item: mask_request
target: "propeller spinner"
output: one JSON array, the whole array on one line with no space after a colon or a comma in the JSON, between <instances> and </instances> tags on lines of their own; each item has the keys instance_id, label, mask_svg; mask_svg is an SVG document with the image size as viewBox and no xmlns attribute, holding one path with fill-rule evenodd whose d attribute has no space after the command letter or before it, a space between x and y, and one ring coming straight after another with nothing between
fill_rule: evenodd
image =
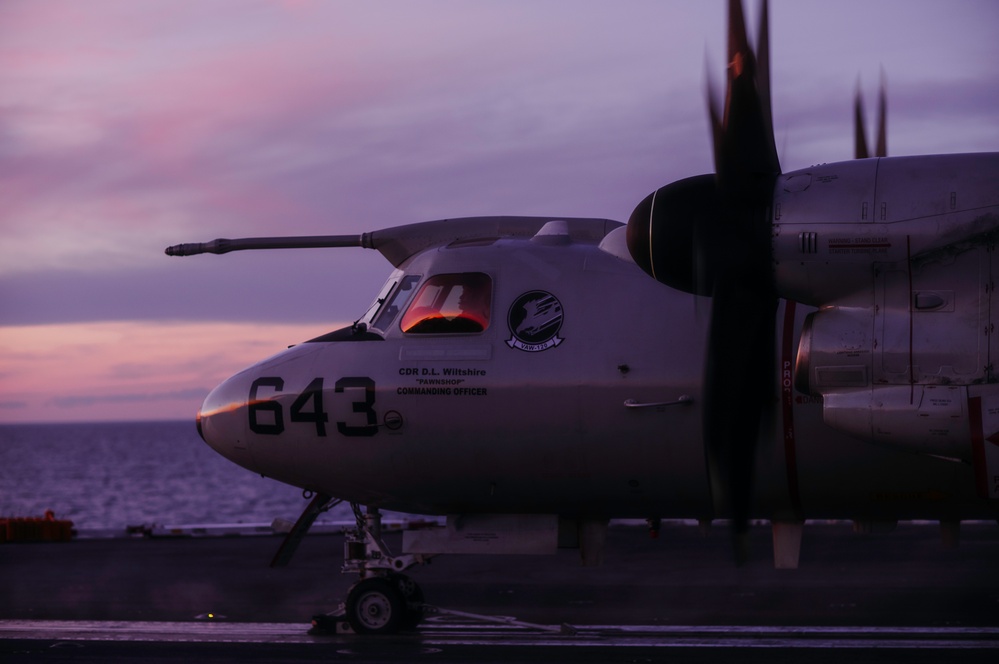
<instances>
[{"instance_id":1,"label":"propeller spinner","mask_svg":"<svg viewBox=\"0 0 999 664\"><path fill-rule=\"evenodd\" d=\"M768 19L767 3L762 5L757 51L750 49L740 0L729 0L727 87L723 113L709 96L716 174L689 178L658 189L640 203L630 217L627 230L629 250L638 265L662 283L688 292L712 296L711 319L705 375L704 422L707 462L716 497L732 519L736 560L744 561L756 444L767 403L773 393L776 295L771 244L771 208L773 187L780 170L774 140L770 101Z\"/></svg>"}]
</instances>

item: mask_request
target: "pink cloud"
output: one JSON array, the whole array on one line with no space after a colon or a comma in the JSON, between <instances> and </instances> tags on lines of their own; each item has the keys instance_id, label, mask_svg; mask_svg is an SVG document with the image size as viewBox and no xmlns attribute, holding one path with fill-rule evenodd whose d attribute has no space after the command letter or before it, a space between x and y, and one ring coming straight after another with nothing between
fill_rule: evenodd
<instances>
[{"instance_id":1,"label":"pink cloud","mask_svg":"<svg viewBox=\"0 0 999 664\"><path fill-rule=\"evenodd\" d=\"M208 391L227 377L269 355L329 330L321 325L256 325L225 323L200 323L196 324L112 322L0 328L0 422L167 419L192 419Z\"/></svg>"},{"instance_id":2,"label":"pink cloud","mask_svg":"<svg viewBox=\"0 0 999 664\"><path fill-rule=\"evenodd\" d=\"M161 251L167 244L231 235L357 232L431 218L490 213L627 217L635 202L664 182L711 169L703 95L703 53L723 60L724 3L594 3L581 12L575 2L403 3L94 0L86 3L0 3L0 232L1 313L20 323L60 320L257 317L261 326L303 315L344 319L359 314L357 283L374 293L387 266L376 255L370 267L350 255L205 257L201 263L169 263ZM882 63L890 76L890 148L898 153L998 148L996 78L989 69L999 56L993 35L999 4L969 1L959 12L946 3L908 2L904 26L884 31L899 15L894 2L799 2L773 7L774 109L783 164L790 168L849 156L850 100L858 72L871 82ZM227 356L230 339L252 335L247 329L177 328L170 360L157 354L163 325L145 323L37 327L38 345L9 327L0 332L0 418L30 410L36 418L78 418L91 411L112 417L127 402L129 415L187 417L197 405L188 391L209 388L235 369L268 354L262 347ZM263 314L235 306L248 284L268 270L269 295L282 305ZM304 277L327 280L329 311L316 313L302 284ZM119 334L86 343L99 329ZM309 336L288 331L291 342Z\"/></svg>"}]
</instances>

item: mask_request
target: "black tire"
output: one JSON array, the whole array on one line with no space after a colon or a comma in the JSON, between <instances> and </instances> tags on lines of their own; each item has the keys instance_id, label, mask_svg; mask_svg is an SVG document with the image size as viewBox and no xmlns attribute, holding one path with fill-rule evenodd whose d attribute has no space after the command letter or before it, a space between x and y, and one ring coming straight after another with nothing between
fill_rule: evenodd
<instances>
[{"instance_id":1,"label":"black tire","mask_svg":"<svg viewBox=\"0 0 999 664\"><path fill-rule=\"evenodd\" d=\"M353 587L348 594L346 605L346 619L357 634L395 634L402 628L407 614L406 603L397 584L386 578L375 577L362 580Z\"/></svg>"},{"instance_id":2,"label":"black tire","mask_svg":"<svg viewBox=\"0 0 999 664\"><path fill-rule=\"evenodd\" d=\"M407 575L395 573L387 574L387 579L396 586L404 600L405 612L402 628L406 630L413 630L422 622L424 615L424 594L419 585Z\"/></svg>"}]
</instances>

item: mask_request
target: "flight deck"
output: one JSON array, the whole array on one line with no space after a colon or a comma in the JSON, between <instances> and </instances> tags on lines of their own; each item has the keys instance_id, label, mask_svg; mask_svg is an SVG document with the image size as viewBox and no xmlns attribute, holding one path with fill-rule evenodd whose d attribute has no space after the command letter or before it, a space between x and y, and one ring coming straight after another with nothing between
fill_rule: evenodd
<instances>
[{"instance_id":1,"label":"flight deck","mask_svg":"<svg viewBox=\"0 0 999 664\"><path fill-rule=\"evenodd\" d=\"M973 661L999 646L999 531L992 523L964 524L957 549L943 546L936 524L902 524L891 534L857 535L848 523L807 525L798 570L773 569L769 527L752 528L752 559L742 568L732 564L727 530L719 524L705 532L693 525L665 524L656 540L639 527L611 527L604 566L580 567L577 551L565 550L554 556L448 556L411 571L432 607L416 631L389 637L309 634L312 616L335 609L353 579L341 574L342 536L318 533L307 537L288 568L267 567L281 538L270 536L81 539L66 543L0 545L0 571L4 600L0 605L0 653L5 661L138 661L153 652L165 660L262 661L314 661L349 658L354 661L676 661L727 661L738 648L740 661L770 661L778 650L815 661L841 661L846 651L863 654L862 661ZM400 536L391 532L386 541L395 546Z\"/></svg>"}]
</instances>

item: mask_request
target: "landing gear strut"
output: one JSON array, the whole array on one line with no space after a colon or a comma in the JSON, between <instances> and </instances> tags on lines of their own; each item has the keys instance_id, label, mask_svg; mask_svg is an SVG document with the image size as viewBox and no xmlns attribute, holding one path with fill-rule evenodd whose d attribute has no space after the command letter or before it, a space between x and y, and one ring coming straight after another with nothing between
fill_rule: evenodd
<instances>
[{"instance_id":1,"label":"landing gear strut","mask_svg":"<svg viewBox=\"0 0 999 664\"><path fill-rule=\"evenodd\" d=\"M315 631L344 633L351 630L359 634L391 634L402 630L415 628L423 618L424 598L421 588L410 578L401 572L426 561L428 556L416 555L393 556L383 541L381 534L381 512L376 508L369 508L364 514L358 505L352 503L357 527L345 533L343 573L357 572L360 578L349 590L341 613L313 617L313 627Z\"/></svg>"}]
</instances>

